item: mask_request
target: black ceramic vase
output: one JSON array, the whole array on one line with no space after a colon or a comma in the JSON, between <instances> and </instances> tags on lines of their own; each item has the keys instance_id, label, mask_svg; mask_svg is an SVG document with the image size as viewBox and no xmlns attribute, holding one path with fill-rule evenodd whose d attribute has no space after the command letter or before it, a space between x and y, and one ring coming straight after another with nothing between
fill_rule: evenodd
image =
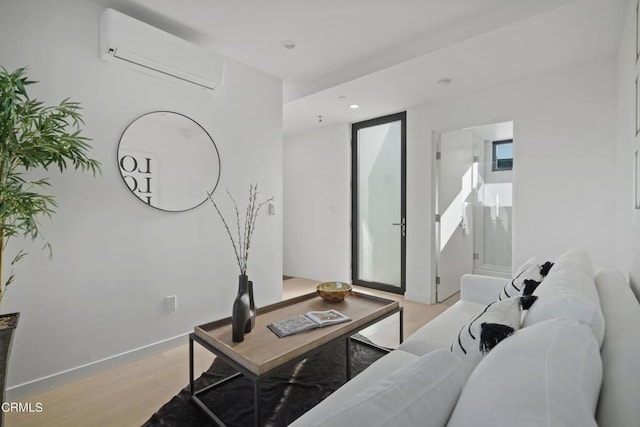
<instances>
[{"instance_id":1,"label":"black ceramic vase","mask_svg":"<svg viewBox=\"0 0 640 427\"><path fill-rule=\"evenodd\" d=\"M255 320L255 312L253 296L252 282L248 281L248 277L245 275L239 275L238 293L234 301L232 313L232 338L234 342L242 342L244 339L244 334L250 332L253 327Z\"/></svg>"},{"instance_id":2,"label":"black ceramic vase","mask_svg":"<svg viewBox=\"0 0 640 427\"><path fill-rule=\"evenodd\" d=\"M244 332L249 333L253 329L255 325L256 313L254 298L253 287L253 282L248 280L248 289L250 309L250 321L245 324L245 328Z\"/></svg>"}]
</instances>

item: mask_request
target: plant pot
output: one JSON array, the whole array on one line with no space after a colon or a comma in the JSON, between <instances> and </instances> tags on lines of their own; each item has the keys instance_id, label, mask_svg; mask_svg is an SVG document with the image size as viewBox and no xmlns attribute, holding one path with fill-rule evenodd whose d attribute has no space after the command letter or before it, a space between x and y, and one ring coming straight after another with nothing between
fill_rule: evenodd
<instances>
[{"instance_id":1,"label":"plant pot","mask_svg":"<svg viewBox=\"0 0 640 427\"><path fill-rule=\"evenodd\" d=\"M9 357L15 328L17 327L19 317L19 313L8 314L0 315L0 367L1 403L5 403L6 393L6 375ZM4 412L0 410L0 427L4 425Z\"/></svg>"}]
</instances>

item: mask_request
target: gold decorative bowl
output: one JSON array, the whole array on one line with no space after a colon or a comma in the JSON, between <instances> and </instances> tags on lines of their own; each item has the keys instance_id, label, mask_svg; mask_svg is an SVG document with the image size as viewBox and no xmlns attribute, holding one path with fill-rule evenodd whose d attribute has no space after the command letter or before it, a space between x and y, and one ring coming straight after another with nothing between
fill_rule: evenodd
<instances>
[{"instance_id":1,"label":"gold decorative bowl","mask_svg":"<svg viewBox=\"0 0 640 427\"><path fill-rule=\"evenodd\" d=\"M343 282L326 282L320 283L317 287L317 291L320 296L326 301L331 302L341 302L350 294L352 290L352 286L350 284Z\"/></svg>"}]
</instances>

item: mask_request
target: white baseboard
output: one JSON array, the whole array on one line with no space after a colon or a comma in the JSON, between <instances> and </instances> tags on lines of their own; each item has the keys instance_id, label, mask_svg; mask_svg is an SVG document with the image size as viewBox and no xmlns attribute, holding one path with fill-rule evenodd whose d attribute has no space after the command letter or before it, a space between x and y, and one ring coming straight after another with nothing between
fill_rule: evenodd
<instances>
[{"instance_id":1,"label":"white baseboard","mask_svg":"<svg viewBox=\"0 0 640 427\"><path fill-rule=\"evenodd\" d=\"M85 378L105 371L109 369L124 365L146 357L154 355L188 343L188 333L180 335L109 357L47 376L24 383L13 386L7 388L6 399L8 402L24 400L30 397L53 389L72 382L78 381Z\"/></svg>"}]
</instances>

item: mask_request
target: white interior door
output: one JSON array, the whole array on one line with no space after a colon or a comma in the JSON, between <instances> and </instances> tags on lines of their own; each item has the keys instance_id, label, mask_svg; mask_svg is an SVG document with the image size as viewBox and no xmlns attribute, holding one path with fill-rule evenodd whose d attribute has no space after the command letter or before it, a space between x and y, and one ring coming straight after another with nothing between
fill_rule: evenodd
<instances>
[{"instance_id":1,"label":"white interior door","mask_svg":"<svg viewBox=\"0 0 640 427\"><path fill-rule=\"evenodd\" d=\"M437 253L436 274L436 300L440 302L459 292L460 279L462 275L473 270L473 252L474 248L473 227L473 201L474 177L478 174L474 163L472 133L463 130L439 133L437 143L436 175L436 210L437 214L436 227L436 249Z\"/></svg>"}]
</instances>

